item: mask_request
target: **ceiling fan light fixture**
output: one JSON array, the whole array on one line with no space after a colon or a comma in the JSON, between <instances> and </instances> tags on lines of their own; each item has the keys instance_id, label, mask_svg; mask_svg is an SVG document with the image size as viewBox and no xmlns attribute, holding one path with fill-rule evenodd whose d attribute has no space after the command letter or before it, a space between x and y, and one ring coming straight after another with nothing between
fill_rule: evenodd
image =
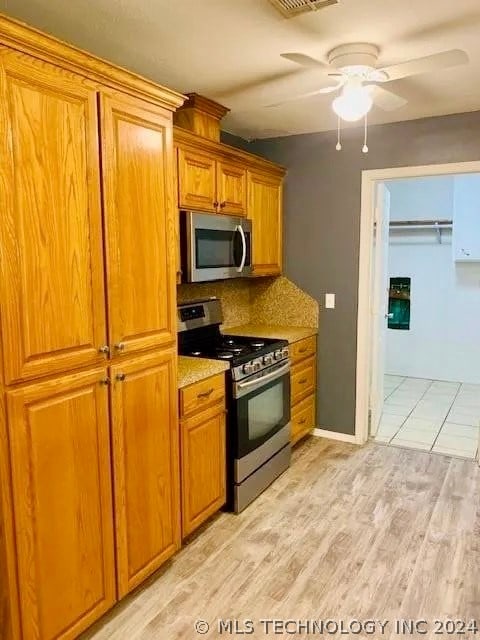
<instances>
[{"instance_id":1,"label":"ceiling fan light fixture","mask_svg":"<svg viewBox=\"0 0 480 640\"><path fill-rule=\"evenodd\" d=\"M334 99L332 103L333 110L343 121L354 122L360 120L370 111L373 105L373 100L368 88L356 83L345 85L341 95Z\"/></svg>"}]
</instances>

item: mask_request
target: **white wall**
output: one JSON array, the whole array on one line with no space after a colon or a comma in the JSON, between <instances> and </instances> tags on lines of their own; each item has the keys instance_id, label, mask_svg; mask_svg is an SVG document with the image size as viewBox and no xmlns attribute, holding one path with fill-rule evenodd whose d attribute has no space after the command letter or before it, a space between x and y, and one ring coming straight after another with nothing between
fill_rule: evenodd
<instances>
[{"instance_id":1,"label":"white wall","mask_svg":"<svg viewBox=\"0 0 480 640\"><path fill-rule=\"evenodd\" d=\"M386 372L392 374L433 379L480 383L480 263L463 264L455 263L452 254L451 233L444 233L442 245L438 244L435 233L429 231L404 232L391 233L390 238L388 268L390 277L411 277L411 322L409 331L387 329ZM441 201L434 190L427 189L436 204L426 216L424 206L415 207L415 201L406 184L403 199L402 188L388 186L392 194L392 218L401 219L427 219L439 217L456 219L453 199L447 198L447 191L441 190L444 206L440 207ZM480 200L480 193L472 196ZM432 211L442 209L434 215Z\"/></svg>"}]
</instances>

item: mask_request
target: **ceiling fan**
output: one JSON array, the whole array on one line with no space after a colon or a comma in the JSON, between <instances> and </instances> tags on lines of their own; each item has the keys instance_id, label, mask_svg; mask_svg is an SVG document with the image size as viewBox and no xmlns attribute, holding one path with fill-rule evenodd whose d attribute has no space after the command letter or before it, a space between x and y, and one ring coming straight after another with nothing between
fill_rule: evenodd
<instances>
[{"instance_id":1,"label":"ceiling fan","mask_svg":"<svg viewBox=\"0 0 480 640\"><path fill-rule=\"evenodd\" d=\"M328 54L328 64L301 53L282 53L282 57L304 67L317 68L323 75L328 84L310 92L293 96L266 106L276 106L320 94L341 93L333 100L332 108L341 119L353 122L361 119L368 113L374 104L387 111L398 109L407 104L407 100L382 86L392 81L468 63L468 55L462 50L454 49L386 67L377 67L379 52L378 46L367 43L344 44L335 48ZM338 80L334 85L330 84L333 79ZM319 79L319 84L326 84Z\"/></svg>"}]
</instances>

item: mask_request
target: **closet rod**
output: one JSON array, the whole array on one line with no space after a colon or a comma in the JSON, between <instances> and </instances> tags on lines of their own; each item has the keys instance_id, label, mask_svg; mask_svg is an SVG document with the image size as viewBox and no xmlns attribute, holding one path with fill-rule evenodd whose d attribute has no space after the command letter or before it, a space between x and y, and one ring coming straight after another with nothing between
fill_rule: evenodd
<instances>
[{"instance_id":1,"label":"closet rod","mask_svg":"<svg viewBox=\"0 0 480 640\"><path fill-rule=\"evenodd\" d=\"M399 228L409 227L424 228L448 228L453 226L453 220L413 220L409 221L390 221L390 227Z\"/></svg>"}]
</instances>

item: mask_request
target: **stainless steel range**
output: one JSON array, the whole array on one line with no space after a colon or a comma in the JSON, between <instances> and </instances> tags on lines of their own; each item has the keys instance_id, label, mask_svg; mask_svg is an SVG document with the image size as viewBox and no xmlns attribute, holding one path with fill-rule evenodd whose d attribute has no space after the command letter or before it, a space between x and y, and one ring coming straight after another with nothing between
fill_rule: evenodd
<instances>
[{"instance_id":1,"label":"stainless steel range","mask_svg":"<svg viewBox=\"0 0 480 640\"><path fill-rule=\"evenodd\" d=\"M223 320L220 300L208 299L181 304L178 309L179 353L183 355L224 360L230 363L227 379L228 409L227 424L227 482L228 508L237 513L241 511L249 504L284 471L289 467L291 454L290 439L290 367L288 342L283 340L224 335L220 329Z\"/></svg>"}]
</instances>

